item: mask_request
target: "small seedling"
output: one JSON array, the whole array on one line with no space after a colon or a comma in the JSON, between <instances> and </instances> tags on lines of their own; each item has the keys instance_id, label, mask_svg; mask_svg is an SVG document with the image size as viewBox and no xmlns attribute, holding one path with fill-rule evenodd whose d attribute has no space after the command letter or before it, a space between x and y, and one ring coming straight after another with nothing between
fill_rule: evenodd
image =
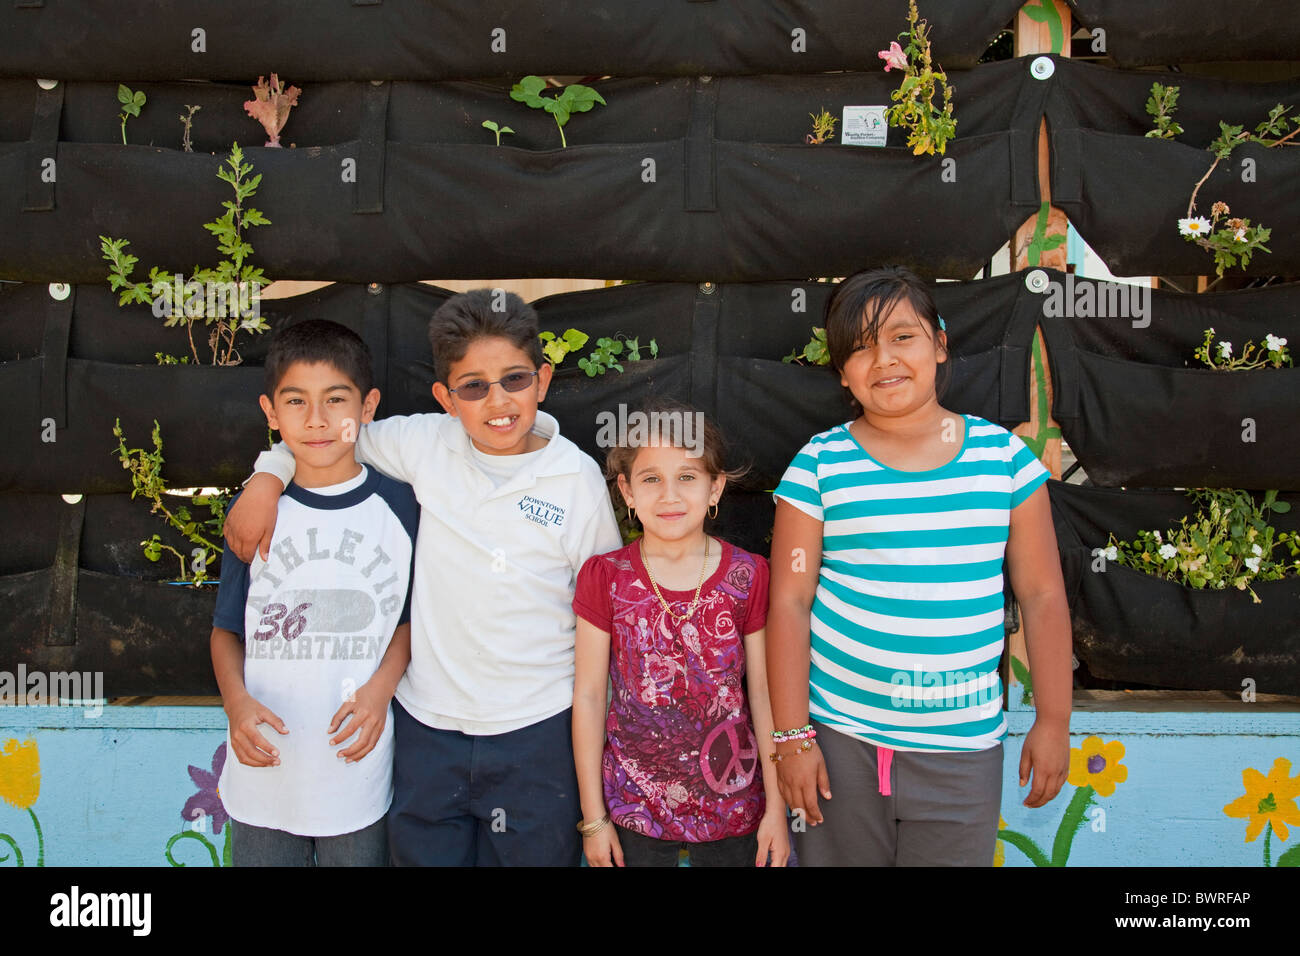
<instances>
[{"instance_id":1,"label":"small seedling","mask_svg":"<svg viewBox=\"0 0 1300 956\"><path fill-rule=\"evenodd\" d=\"M819 114L809 114L813 123L813 133L806 135L806 143L816 145L821 144L834 137L837 118L823 109Z\"/></svg>"},{"instance_id":2,"label":"small seedling","mask_svg":"<svg viewBox=\"0 0 1300 956\"><path fill-rule=\"evenodd\" d=\"M515 132L509 127L499 127L498 124L490 120L484 120L482 126L492 131L496 134L496 145L501 146L501 135L504 133L512 134Z\"/></svg>"},{"instance_id":3,"label":"small seedling","mask_svg":"<svg viewBox=\"0 0 1300 956\"><path fill-rule=\"evenodd\" d=\"M193 115L201 108L199 105L187 105L188 113L179 117L182 122L184 127L183 142L183 151L188 152L192 152L191 133Z\"/></svg>"},{"instance_id":4,"label":"small seedling","mask_svg":"<svg viewBox=\"0 0 1300 956\"><path fill-rule=\"evenodd\" d=\"M298 100L301 90L295 86L290 86L286 91L277 74L272 72L270 84L266 83L264 77L260 76L257 84L252 89L256 99L244 102L244 107L249 116L260 122L270 138L265 147L281 147L279 135L286 124L291 109L298 104Z\"/></svg>"},{"instance_id":5,"label":"small seedling","mask_svg":"<svg viewBox=\"0 0 1300 956\"><path fill-rule=\"evenodd\" d=\"M124 84L119 84L117 95L123 111L119 115L121 126L123 145L127 144L125 128L127 117L139 117L142 108L146 101L146 95L141 91L133 91Z\"/></svg>"},{"instance_id":6,"label":"small seedling","mask_svg":"<svg viewBox=\"0 0 1300 956\"><path fill-rule=\"evenodd\" d=\"M545 330L539 334L539 338L543 344L543 354L552 365L558 367L569 353L581 349L589 339L588 335L576 329L570 328L563 333L562 337L557 338L554 333Z\"/></svg>"},{"instance_id":7,"label":"small seedling","mask_svg":"<svg viewBox=\"0 0 1300 956\"><path fill-rule=\"evenodd\" d=\"M533 108L543 109L552 115L559 129L563 147L568 147L563 128L573 113L590 111L597 102L606 106L606 102L596 90L580 84L570 84L554 97L540 95L547 87L546 81L541 77L530 75L524 77L511 88L510 97Z\"/></svg>"}]
</instances>

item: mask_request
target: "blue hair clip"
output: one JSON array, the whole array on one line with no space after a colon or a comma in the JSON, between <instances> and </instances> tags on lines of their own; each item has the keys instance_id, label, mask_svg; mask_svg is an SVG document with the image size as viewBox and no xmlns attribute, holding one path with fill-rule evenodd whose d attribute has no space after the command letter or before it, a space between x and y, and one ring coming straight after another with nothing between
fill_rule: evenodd
<instances>
[{"instance_id":1,"label":"blue hair clip","mask_svg":"<svg viewBox=\"0 0 1300 956\"><path fill-rule=\"evenodd\" d=\"M946 331L946 326L944 321L942 317L938 315L938 323L940 330Z\"/></svg>"}]
</instances>

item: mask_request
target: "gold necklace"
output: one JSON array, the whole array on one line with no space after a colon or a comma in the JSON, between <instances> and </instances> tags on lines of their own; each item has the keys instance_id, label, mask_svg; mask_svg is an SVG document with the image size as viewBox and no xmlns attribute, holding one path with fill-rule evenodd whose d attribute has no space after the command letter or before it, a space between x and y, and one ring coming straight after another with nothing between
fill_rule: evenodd
<instances>
[{"instance_id":1,"label":"gold necklace","mask_svg":"<svg viewBox=\"0 0 1300 956\"><path fill-rule=\"evenodd\" d=\"M694 598L685 616L679 616L672 611L670 605L664 598L654 577L648 558L644 549L644 537L639 543L641 557L650 579L652 587L665 611L676 623L681 624L689 620L694 613L698 604L708 564L710 538L706 534L706 543L704 553L704 560L699 581L696 588Z\"/></svg>"}]
</instances>

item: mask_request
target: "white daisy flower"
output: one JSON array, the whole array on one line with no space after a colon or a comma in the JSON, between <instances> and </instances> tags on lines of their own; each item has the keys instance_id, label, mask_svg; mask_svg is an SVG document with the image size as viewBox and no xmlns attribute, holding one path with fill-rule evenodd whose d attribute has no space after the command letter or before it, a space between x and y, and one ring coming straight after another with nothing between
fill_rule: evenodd
<instances>
[{"instance_id":1,"label":"white daisy flower","mask_svg":"<svg viewBox=\"0 0 1300 956\"><path fill-rule=\"evenodd\" d=\"M1244 563L1249 570L1253 573L1258 573L1259 569L1260 557L1253 557L1245 559Z\"/></svg>"},{"instance_id":2,"label":"white daisy flower","mask_svg":"<svg viewBox=\"0 0 1300 956\"><path fill-rule=\"evenodd\" d=\"M1117 560L1117 546L1110 546L1104 549L1103 553L1106 559L1113 561Z\"/></svg>"},{"instance_id":3,"label":"white daisy flower","mask_svg":"<svg viewBox=\"0 0 1300 956\"><path fill-rule=\"evenodd\" d=\"M1287 339L1283 337L1279 337L1271 333L1266 336L1265 342L1268 351L1280 351L1287 343Z\"/></svg>"},{"instance_id":4,"label":"white daisy flower","mask_svg":"<svg viewBox=\"0 0 1300 956\"><path fill-rule=\"evenodd\" d=\"M1257 556L1262 554L1262 549L1260 545L1256 543L1252 545L1252 550L1253 554Z\"/></svg>"},{"instance_id":5,"label":"white daisy flower","mask_svg":"<svg viewBox=\"0 0 1300 956\"><path fill-rule=\"evenodd\" d=\"M1234 236L1234 240L1238 242L1245 241L1246 231L1244 228L1240 228L1235 231Z\"/></svg>"},{"instance_id":6,"label":"white daisy flower","mask_svg":"<svg viewBox=\"0 0 1300 956\"><path fill-rule=\"evenodd\" d=\"M1172 558L1177 555L1177 550L1172 544L1163 544L1159 550L1159 556L1163 559L1167 560Z\"/></svg>"},{"instance_id":7,"label":"white daisy flower","mask_svg":"<svg viewBox=\"0 0 1300 956\"><path fill-rule=\"evenodd\" d=\"M1209 221L1203 217L1193 217L1178 220L1178 227L1181 234L1185 236L1198 236L1210 234L1211 229L1211 225Z\"/></svg>"},{"instance_id":8,"label":"white daisy flower","mask_svg":"<svg viewBox=\"0 0 1300 956\"><path fill-rule=\"evenodd\" d=\"M1219 343L1219 350L1221 358L1229 358L1232 353L1232 343L1229 341L1223 341Z\"/></svg>"}]
</instances>

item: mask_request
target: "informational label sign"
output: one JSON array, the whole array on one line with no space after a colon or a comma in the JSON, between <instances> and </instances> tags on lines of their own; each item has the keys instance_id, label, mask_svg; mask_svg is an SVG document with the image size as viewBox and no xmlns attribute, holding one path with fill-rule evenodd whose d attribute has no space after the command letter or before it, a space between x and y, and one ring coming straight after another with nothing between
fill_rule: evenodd
<instances>
[{"instance_id":1,"label":"informational label sign","mask_svg":"<svg viewBox=\"0 0 1300 956\"><path fill-rule=\"evenodd\" d=\"M886 106L847 106L843 107L840 142L845 145L872 146L886 146L888 127L885 118Z\"/></svg>"}]
</instances>

